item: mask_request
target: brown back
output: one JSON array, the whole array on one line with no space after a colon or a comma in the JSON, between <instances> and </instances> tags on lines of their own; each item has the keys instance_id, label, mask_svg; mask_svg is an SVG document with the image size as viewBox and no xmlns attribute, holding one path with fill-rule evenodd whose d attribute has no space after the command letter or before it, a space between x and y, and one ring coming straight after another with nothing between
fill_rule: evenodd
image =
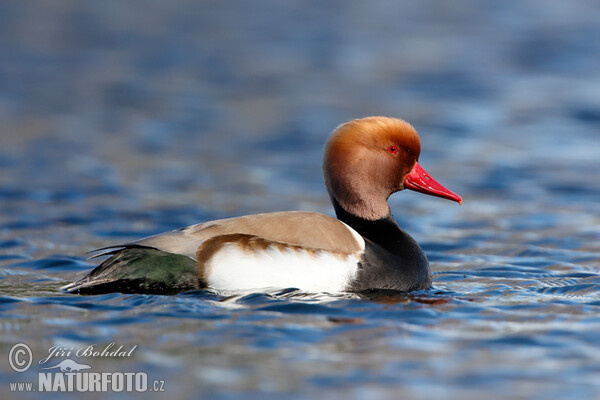
<instances>
[{"instance_id":1,"label":"brown back","mask_svg":"<svg viewBox=\"0 0 600 400\"><path fill-rule=\"evenodd\" d=\"M197 249L205 240L223 235L238 234L253 235L270 241L315 249L331 250L335 252L354 253L362 250L362 244L357 239L348 226L333 217L318 213L297 211L249 215L240 217L211 221L190 226L181 230L154 236L135 242L135 244L153 247L166 251L186 255L195 258Z\"/></svg>"}]
</instances>

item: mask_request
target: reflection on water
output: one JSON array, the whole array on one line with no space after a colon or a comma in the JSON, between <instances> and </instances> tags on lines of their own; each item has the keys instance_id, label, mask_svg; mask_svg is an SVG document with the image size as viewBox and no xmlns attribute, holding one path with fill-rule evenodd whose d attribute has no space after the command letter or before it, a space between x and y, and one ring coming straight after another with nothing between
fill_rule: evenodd
<instances>
[{"instance_id":1,"label":"reflection on water","mask_svg":"<svg viewBox=\"0 0 600 400\"><path fill-rule=\"evenodd\" d=\"M333 1L312 8L303 3L207 4L179 0L141 8L120 1L0 4L0 353L6 355L13 344L25 341L40 360L50 347L116 343L138 347L132 358L88 360L94 371L145 371L151 379L163 379L168 396L219 398L282 396L289 398L592 398L600 396L599 363L600 295L600 144L599 49L597 13L592 4L550 4L546 2L475 2L451 8L445 2L349 4ZM389 292L337 295L303 293L293 289L266 290L261 293L222 293L206 290L171 296L129 295L73 296L57 289L90 269L86 251L210 219L264 211L299 209L332 213L320 177L321 147L331 129L348 119L375 114L403 117L413 123L423 138L420 163L439 181L464 197L463 207L415 193L400 193L389 200L399 222L422 244L433 266L434 289L407 294ZM1 363L0 390L4 394L10 382L37 380L38 365L20 375Z\"/></svg>"}]
</instances>

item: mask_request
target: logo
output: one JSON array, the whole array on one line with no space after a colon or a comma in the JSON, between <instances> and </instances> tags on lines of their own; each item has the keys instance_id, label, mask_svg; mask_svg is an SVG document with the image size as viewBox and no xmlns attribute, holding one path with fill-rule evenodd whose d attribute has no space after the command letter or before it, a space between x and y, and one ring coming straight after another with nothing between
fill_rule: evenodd
<instances>
[{"instance_id":1,"label":"logo","mask_svg":"<svg viewBox=\"0 0 600 400\"><path fill-rule=\"evenodd\" d=\"M17 372L24 372L28 370L32 363L33 357L32 352L29 346L23 343L16 344L10 349L8 357L9 363L12 369Z\"/></svg>"},{"instance_id":2,"label":"logo","mask_svg":"<svg viewBox=\"0 0 600 400\"><path fill-rule=\"evenodd\" d=\"M104 347L93 344L79 348L55 346L48 349L48 355L39 360L38 382L36 387L34 382L10 382L10 392L135 392L164 392L164 380L149 381L146 372L95 372L89 363L88 358L114 358L131 357L138 345L127 348L123 345L119 346L112 342ZM24 372L30 369L33 363L33 354L31 348L25 343L16 343L10 350L8 354L8 360L11 367L15 372ZM85 363L74 360L73 356L78 359L85 358Z\"/></svg>"},{"instance_id":3,"label":"logo","mask_svg":"<svg viewBox=\"0 0 600 400\"><path fill-rule=\"evenodd\" d=\"M62 361L58 364L52 367L43 368L41 368L46 370L48 369L52 369L59 368L61 372L78 372L82 370L88 369L92 368L88 365L83 364L79 364L71 359L67 359Z\"/></svg>"}]
</instances>

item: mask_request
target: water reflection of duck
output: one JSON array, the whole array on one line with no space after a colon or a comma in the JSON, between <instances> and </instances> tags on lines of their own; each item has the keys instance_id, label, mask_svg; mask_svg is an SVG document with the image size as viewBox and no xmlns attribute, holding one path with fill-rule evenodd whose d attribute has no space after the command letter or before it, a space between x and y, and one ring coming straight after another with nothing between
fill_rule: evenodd
<instances>
[{"instance_id":1,"label":"water reflection of duck","mask_svg":"<svg viewBox=\"0 0 600 400\"><path fill-rule=\"evenodd\" d=\"M121 245L108 247L98 254L112 256L81 280L64 287L66 291L84 294L112 292L171 293L208 287L220 290L240 290L276 287L282 288L293 287L312 292L358 291L375 288L408 291L430 288L431 274L426 256L415 240L400 228L392 216L387 201L390 195L405 188L460 202L461 198L435 181L417 162L420 152L420 140L414 128L403 120L384 117L368 117L343 124L335 130L326 146L323 167L325 182L338 219L318 213L297 211L260 214L206 222Z\"/></svg>"}]
</instances>

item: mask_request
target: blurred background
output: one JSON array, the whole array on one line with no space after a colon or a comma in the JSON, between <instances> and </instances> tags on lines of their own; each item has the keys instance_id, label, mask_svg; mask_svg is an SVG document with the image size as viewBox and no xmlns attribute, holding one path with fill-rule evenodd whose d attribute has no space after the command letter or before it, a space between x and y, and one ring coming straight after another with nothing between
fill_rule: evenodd
<instances>
[{"instance_id":1,"label":"blurred background","mask_svg":"<svg viewBox=\"0 0 600 400\"><path fill-rule=\"evenodd\" d=\"M131 340L154 353L134 366L155 369L180 386L171 396L202 393L216 396L283 394L292 398L316 392L335 399L341 389L347 398L388 398L392 394L443 398L488 396L584 398L598 393L598 362L588 350L597 344L600 256L600 38L599 5L596 1L553 2L543 1L283 1L6 1L0 2L0 268L5 278L0 281L7 303L0 325L6 347L19 335L39 343L41 351L52 343ZM370 114L405 118L419 131L422 144L421 165L441 183L464 197L463 207L414 193L398 194L389 199L398 221L423 245L432 263L438 291L451 295L452 310L401 302L389 316L379 304L363 303L347 318L363 318L371 333L363 334L364 326L331 332L322 319L330 313L347 313L348 302L334 303L330 311L287 309L288 297L233 298L223 309L203 297L111 296L95 300L97 314L70 314L61 306L90 307L86 300L64 295L57 289L93 266L84 260L86 251L210 219L259 212L299 209L333 214L321 178L322 147L329 133L340 123ZM175 315L154 315L151 329L138 314L156 312L155 307L171 307ZM349 342L377 357L364 361L353 348L333 349L331 343ZM258 317L269 302L283 303L279 316ZM313 355L301 363L287 352L290 346ZM60 313L63 322L35 318L41 313ZM555 318L533 328L528 323L551 313ZM216 374L192 367L204 363L219 366ZM167 333L171 317L187 328ZM175 370L170 376L160 365L168 359ZM208 318L202 322L186 319L195 312ZM76 335L67 328L88 321ZM172 351L175 341L182 342L177 358ZM106 322L115 315L124 319L117 325ZM207 320L224 317L221 326ZM230 352L234 342L245 350ZM413 321L415 309L425 313ZM138 336L141 326L149 336Z\"/></svg>"}]
</instances>

